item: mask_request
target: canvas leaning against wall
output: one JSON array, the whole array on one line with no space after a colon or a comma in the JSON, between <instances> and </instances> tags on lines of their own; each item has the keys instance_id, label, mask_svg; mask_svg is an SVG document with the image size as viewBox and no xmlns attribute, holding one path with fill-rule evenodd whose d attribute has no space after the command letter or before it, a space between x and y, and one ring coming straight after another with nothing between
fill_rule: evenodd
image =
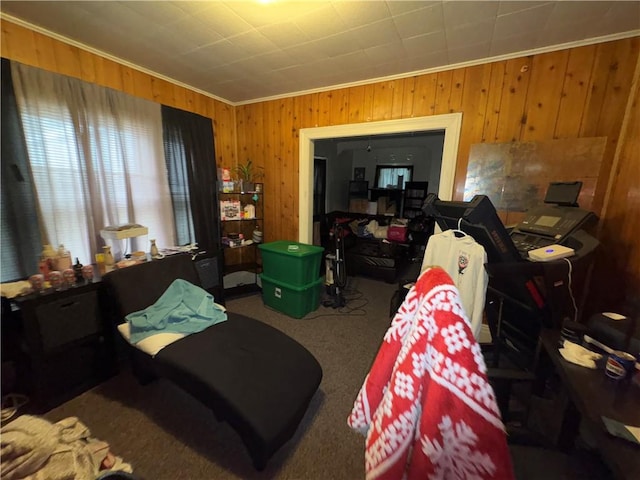
<instances>
[{"instance_id":1,"label":"canvas leaning against wall","mask_svg":"<svg viewBox=\"0 0 640 480\"><path fill-rule=\"evenodd\" d=\"M488 195L495 207L503 213L505 223L513 223L521 220L525 211L543 202L548 185L552 182L561 182L582 181L583 185L578 201L580 208L591 210L597 187L602 190L607 186L597 185L607 137L592 137L590 138L565 139L537 142L515 142L492 144L480 143L471 145L465 189L464 200L468 201L476 194Z\"/></svg>"}]
</instances>

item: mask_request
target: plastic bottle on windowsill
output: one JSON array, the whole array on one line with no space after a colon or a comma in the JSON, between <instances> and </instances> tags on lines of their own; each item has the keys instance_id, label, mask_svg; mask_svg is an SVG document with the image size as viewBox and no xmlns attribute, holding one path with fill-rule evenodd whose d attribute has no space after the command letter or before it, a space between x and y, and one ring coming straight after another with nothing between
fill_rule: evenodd
<instances>
[{"instance_id":1,"label":"plastic bottle on windowsill","mask_svg":"<svg viewBox=\"0 0 640 480\"><path fill-rule=\"evenodd\" d=\"M60 244L58 249L56 263L56 269L59 271L63 271L67 269L72 268L72 260L70 252L66 250L63 244Z\"/></svg>"},{"instance_id":2,"label":"plastic bottle on windowsill","mask_svg":"<svg viewBox=\"0 0 640 480\"><path fill-rule=\"evenodd\" d=\"M50 272L56 269L55 263L57 259L57 254L50 244L46 244L43 246L43 250L41 254L41 260L39 266L40 273L41 273L45 276L45 280L48 281Z\"/></svg>"},{"instance_id":3,"label":"plastic bottle on windowsill","mask_svg":"<svg viewBox=\"0 0 640 480\"><path fill-rule=\"evenodd\" d=\"M75 263L73 268L76 280L76 282L81 282L83 279L82 270L83 266L80 262L78 258L76 256L76 263Z\"/></svg>"},{"instance_id":4,"label":"plastic bottle on windowsill","mask_svg":"<svg viewBox=\"0 0 640 480\"><path fill-rule=\"evenodd\" d=\"M115 267L115 260L112 253L111 246L102 246L103 250L105 267L105 272L109 272L113 270Z\"/></svg>"},{"instance_id":5,"label":"plastic bottle on windowsill","mask_svg":"<svg viewBox=\"0 0 640 480\"><path fill-rule=\"evenodd\" d=\"M156 240L151 238L150 243L150 251L149 253L152 259L156 259L160 258L160 255L159 250L156 244Z\"/></svg>"}]
</instances>

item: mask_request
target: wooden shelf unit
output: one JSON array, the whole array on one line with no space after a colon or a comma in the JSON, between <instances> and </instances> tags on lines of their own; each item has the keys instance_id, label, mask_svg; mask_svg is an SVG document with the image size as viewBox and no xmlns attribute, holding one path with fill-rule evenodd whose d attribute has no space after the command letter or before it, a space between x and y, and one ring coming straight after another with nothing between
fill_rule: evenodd
<instances>
[{"instance_id":1,"label":"wooden shelf unit","mask_svg":"<svg viewBox=\"0 0 640 480\"><path fill-rule=\"evenodd\" d=\"M250 285L257 286L258 280L256 275L262 271L262 264L257 243L243 244L232 246L228 246L225 239L234 234L242 235L244 241L253 241L253 232L257 229L262 231L264 215L263 198L263 190L261 187L259 192L218 192L220 202L235 202L239 205L240 219L234 215L235 208L229 208L226 213L231 213L233 218L229 218L221 212L221 234L223 241L223 283L226 296L232 295L238 288L249 285L247 280L250 279ZM249 218L244 218L245 206L252 205L256 216ZM245 275L239 274L246 271Z\"/></svg>"}]
</instances>

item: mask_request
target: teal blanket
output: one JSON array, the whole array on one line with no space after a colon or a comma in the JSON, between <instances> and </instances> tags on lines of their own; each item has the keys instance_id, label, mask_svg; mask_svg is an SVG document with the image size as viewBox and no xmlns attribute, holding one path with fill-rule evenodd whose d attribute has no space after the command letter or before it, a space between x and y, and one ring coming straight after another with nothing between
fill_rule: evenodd
<instances>
[{"instance_id":1,"label":"teal blanket","mask_svg":"<svg viewBox=\"0 0 640 480\"><path fill-rule=\"evenodd\" d=\"M200 332L210 326L226 320L228 315L214 304L214 297L201 288L182 279L176 279L155 303L143 310L129 314L125 317L129 323L131 335L130 342L136 343L152 335L163 332L181 333L188 334Z\"/></svg>"}]
</instances>

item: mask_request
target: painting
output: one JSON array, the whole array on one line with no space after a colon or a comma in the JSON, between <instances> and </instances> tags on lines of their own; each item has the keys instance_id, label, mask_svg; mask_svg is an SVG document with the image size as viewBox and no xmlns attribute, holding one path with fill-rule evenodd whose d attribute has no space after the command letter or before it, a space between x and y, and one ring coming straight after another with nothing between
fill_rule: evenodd
<instances>
[{"instance_id":1,"label":"painting","mask_svg":"<svg viewBox=\"0 0 640 480\"><path fill-rule=\"evenodd\" d=\"M353 179L357 181L361 181L365 180L365 174L366 170L365 167L355 167L354 170L354 177Z\"/></svg>"}]
</instances>

